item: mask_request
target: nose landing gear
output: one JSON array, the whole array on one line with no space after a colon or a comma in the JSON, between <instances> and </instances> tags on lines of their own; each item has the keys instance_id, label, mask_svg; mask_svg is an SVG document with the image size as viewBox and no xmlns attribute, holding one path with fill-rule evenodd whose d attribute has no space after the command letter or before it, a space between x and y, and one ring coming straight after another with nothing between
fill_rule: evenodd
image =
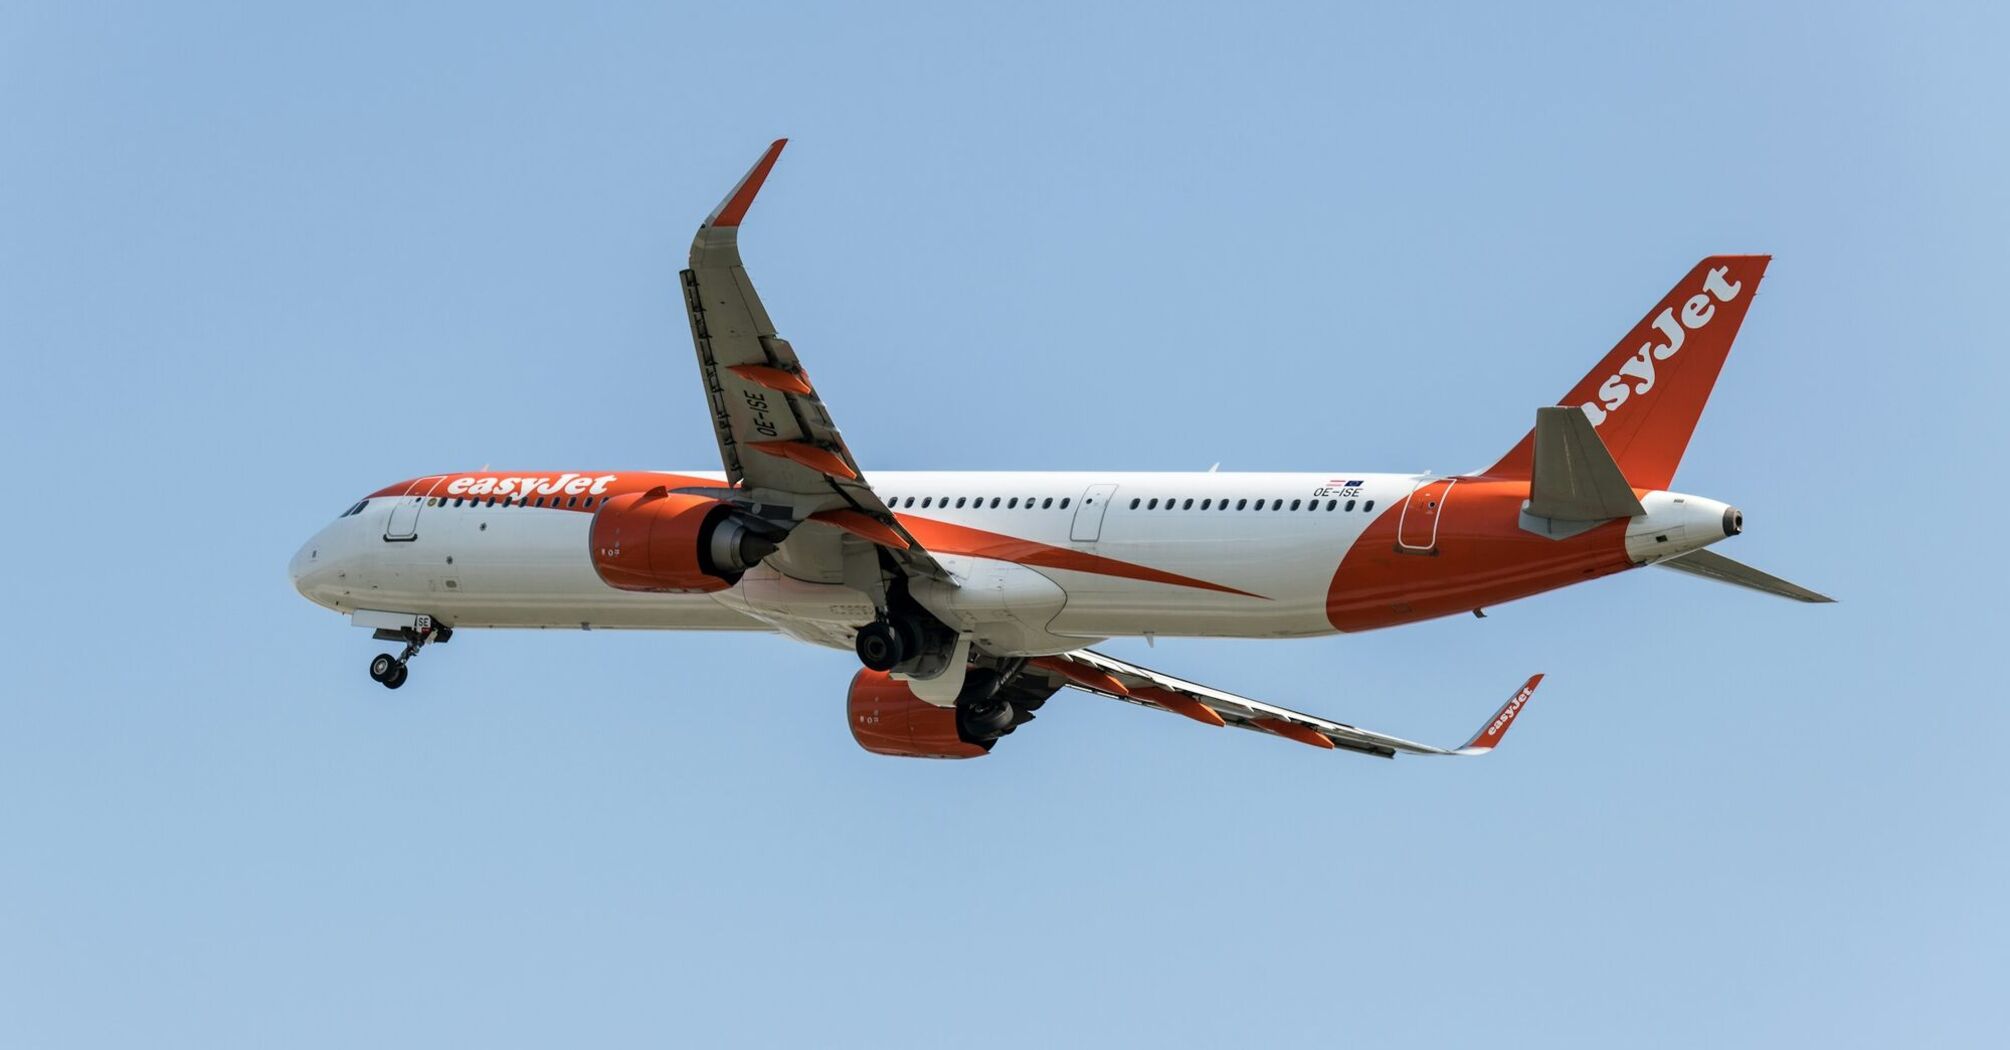
<instances>
[{"instance_id":1,"label":"nose landing gear","mask_svg":"<svg viewBox=\"0 0 2010 1050\"><path fill-rule=\"evenodd\" d=\"M408 676L408 664L425 645L434 642L445 642L451 639L452 629L444 626L433 626L429 618L421 618L422 626L416 629L406 628L398 632L380 631L378 637L384 640L396 640L401 638L407 643L400 654L395 657L388 653L380 653L371 660L369 670L370 678L389 689L397 689L404 684Z\"/></svg>"}]
</instances>

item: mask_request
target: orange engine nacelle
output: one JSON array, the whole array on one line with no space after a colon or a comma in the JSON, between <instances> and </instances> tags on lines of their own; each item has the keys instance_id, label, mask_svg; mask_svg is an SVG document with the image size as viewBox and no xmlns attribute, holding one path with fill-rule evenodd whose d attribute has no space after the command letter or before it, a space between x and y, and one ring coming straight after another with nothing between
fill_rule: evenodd
<instances>
[{"instance_id":1,"label":"orange engine nacelle","mask_svg":"<svg viewBox=\"0 0 2010 1050\"><path fill-rule=\"evenodd\" d=\"M958 731L956 709L934 706L914 696L905 683L882 672L861 670L851 682L848 699L848 721L853 737L861 747L873 753L903 757L957 759L981 757L989 752L990 745L964 742Z\"/></svg>"},{"instance_id":2,"label":"orange engine nacelle","mask_svg":"<svg viewBox=\"0 0 2010 1050\"><path fill-rule=\"evenodd\" d=\"M671 493L660 486L645 492L611 496L595 513L590 529L589 544L592 562L601 579L611 587L626 591L659 592L714 592L733 586L744 572L776 549L776 543L749 526L729 504L703 496Z\"/></svg>"}]
</instances>

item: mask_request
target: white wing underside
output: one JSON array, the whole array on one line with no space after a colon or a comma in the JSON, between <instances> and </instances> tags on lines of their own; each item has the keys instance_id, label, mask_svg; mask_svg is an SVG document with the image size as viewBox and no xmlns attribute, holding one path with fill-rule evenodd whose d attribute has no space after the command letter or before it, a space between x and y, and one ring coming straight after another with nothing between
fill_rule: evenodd
<instances>
[{"instance_id":1,"label":"white wing underside","mask_svg":"<svg viewBox=\"0 0 2010 1050\"><path fill-rule=\"evenodd\" d=\"M1544 676L1534 675L1464 744L1455 748L1436 747L1307 714L1194 683L1089 650L1035 660L1030 671L1048 674L1068 685L1103 696L1181 714L1198 721L1269 733L1315 746L1342 749L1388 758L1400 753L1423 755L1475 755L1490 752L1499 742Z\"/></svg>"}]
</instances>

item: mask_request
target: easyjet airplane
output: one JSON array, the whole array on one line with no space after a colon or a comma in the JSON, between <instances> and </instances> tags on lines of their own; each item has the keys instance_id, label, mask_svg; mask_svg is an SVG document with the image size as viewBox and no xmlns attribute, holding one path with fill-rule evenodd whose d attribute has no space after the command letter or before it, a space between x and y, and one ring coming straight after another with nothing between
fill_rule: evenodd
<instances>
[{"instance_id":1,"label":"easyjet airplane","mask_svg":"<svg viewBox=\"0 0 2010 1050\"><path fill-rule=\"evenodd\" d=\"M863 666L849 685L848 720L857 743L879 754L950 759L983 756L1064 687L1314 746L1373 754L1475 755L1494 749L1543 676L1533 676L1459 748L1433 747L1236 695L1101 654L1089 647L1116 636L1287 638L1362 631L1462 613L1651 564L1808 602L1828 599L1705 549L1743 528L1737 509L1667 488L1769 261L1767 256L1717 256L1700 261L1555 407L1538 408L1533 428L1491 467L1459 475L1369 473L873 472L856 461L793 347L780 337L740 261L738 229L786 141L775 142L697 231L681 283L723 471L450 472L397 482L362 498L302 547L289 567L300 593L403 648L372 660L370 677L395 690L422 648L467 628L759 630L855 652Z\"/></svg>"}]
</instances>

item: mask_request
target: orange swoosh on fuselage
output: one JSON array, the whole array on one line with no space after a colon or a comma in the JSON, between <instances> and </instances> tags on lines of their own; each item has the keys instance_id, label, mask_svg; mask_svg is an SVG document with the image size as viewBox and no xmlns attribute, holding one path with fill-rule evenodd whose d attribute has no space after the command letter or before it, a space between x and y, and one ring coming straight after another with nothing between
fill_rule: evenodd
<instances>
[{"instance_id":1,"label":"orange swoosh on fuselage","mask_svg":"<svg viewBox=\"0 0 2010 1050\"><path fill-rule=\"evenodd\" d=\"M897 514L898 520L923 547L933 553L974 556L1033 566L1140 580L1269 600L1263 596L1235 588L1142 565L932 519Z\"/></svg>"}]
</instances>

